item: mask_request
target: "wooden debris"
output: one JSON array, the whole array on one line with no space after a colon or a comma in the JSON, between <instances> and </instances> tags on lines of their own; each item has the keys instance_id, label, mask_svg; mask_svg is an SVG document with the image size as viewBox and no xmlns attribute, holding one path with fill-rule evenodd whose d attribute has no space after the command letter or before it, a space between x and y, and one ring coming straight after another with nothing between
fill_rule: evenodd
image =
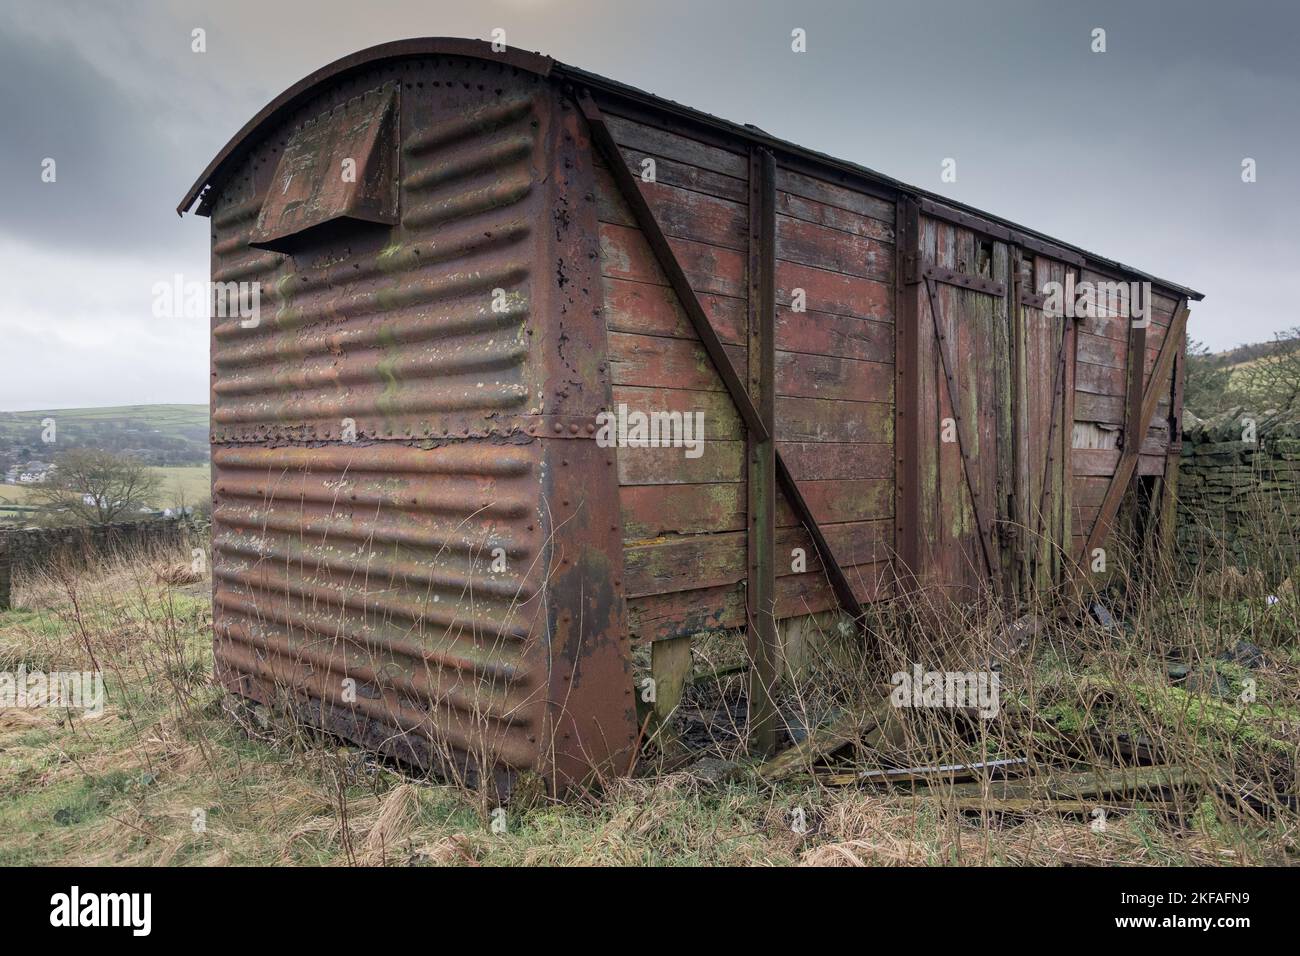
<instances>
[{"instance_id":1,"label":"wooden debris","mask_svg":"<svg viewBox=\"0 0 1300 956\"><path fill-rule=\"evenodd\" d=\"M1040 615L1028 614L1021 617L994 635L991 642L991 651L995 659L1008 660L1029 647L1043 632L1046 622Z\"/></svg>"},{"instance_id":2,"label":"wooden debris","mask_svg":"<svg viewBox=\"0 0 1300 956\"><path fill-rule=\"evenodd\" d=\"M984 801L1026 799L1034 800L1079 799L1181 787L1187 784L1188 776L1182 768L1171 766L1132 767L1080 772L1048 772L1020 779L956 784L940 791L959 799L965 798Z\"/></svg>"},{"instance_id":3,"label":"wooden debris","mask_svg":"<svg viewBox=\"0 0 1300 956\"><path fill-rule=\"evenodd\" d=\"M1104 808L1106 812L1162 808L1162 803L1149 800L1115 804L1081 800L1049 800L1034 798L977 799L960 798L944 804L959 811L966 812L1027 813L1048 811L1064 814L1092 815L1098 808Z\"/></svg>"},{"instance_id":4,"label":"wooden debris","mask_svg":"<svg viewBox=\"0 0 1300 956\"><path fill-rule=\"evenodd\" d=\"M748 661L722 666L716 668L695 673L691 678L691 684L696 685L706 685L717 682L724 678L748 672L750 665Z\"/></svg>"},{"instance_id":5,"label":"wooden debris","mask_svg":"<svg viewBox=\"0 0 1300 956\"><path fill-rule=\"evenodd\" d=\"M817 775L817 780L828 786L845 786L855 783L910 783L914 782L929 783L941 780L949 782L971 779L982 772L1027 765L1029 759L1021 757L962 764L870 770L853 773Z\"/></svg>"},{"instance_id":6,"label":"wooden debris","mask_svg":"<svg viewBox=\"0 0 1300 956\"><path fill-rule=\"evenodd\" d=\"M759 777L770 783L785 779L809 767L816 760L830 755L847 746L870 738L890 716L892 706L887 699L868 714L852 713L839 717L827 724L812 730L804 740L789 748L758 768Z\"/></svg>"}]
</instances>

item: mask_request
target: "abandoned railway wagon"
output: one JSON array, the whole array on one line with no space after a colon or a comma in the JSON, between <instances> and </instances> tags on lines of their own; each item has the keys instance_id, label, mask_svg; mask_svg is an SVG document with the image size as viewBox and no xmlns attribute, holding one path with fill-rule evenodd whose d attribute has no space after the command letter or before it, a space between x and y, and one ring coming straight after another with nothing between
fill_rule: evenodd
<instances>
[{"instance_id":1,"label":"abandoned railway wagon","mask_svg":"<svg viewBox=\"0 0 1300 956\"><path fill-rule=\"evenodd\" d=\"M692 634L744 627L753 655L750 714L759 746L769 744L781 641L815 615L848 612L912 589L1012 601L1069 579L1136 499L1158 521L1176 482L1184 334L1190 290L888 178L536 55L461 39L411 39L371 48L322 68L275 99L224 147L179 205L209 218L216 299L210 336L216 673L228 689L264 703L290 703L319 725L392 755L506 785L528 771L559 793L594 774L627 772L641 739L631 661L634 644L650 642L661 702L685 676Z\"/></svg>"}]
</instances>

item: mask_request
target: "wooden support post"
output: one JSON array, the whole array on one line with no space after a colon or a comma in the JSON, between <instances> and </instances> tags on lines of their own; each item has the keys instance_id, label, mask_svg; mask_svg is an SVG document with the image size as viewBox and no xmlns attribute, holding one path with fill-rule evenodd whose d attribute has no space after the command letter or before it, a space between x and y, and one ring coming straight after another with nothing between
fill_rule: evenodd
<instances>
[{"instance_id":1,"label":"wooden support post","mask_svg":"<svg viewBox=\"0 0 1300 956\"><path fill-rule=\"evenodd\" d=\"M916 588L922 576L920 564L920 463L919 338L920 309L919 294L921 276L919 203L907 196L895 202L897 263L896 271L895 422L895 546L900 582L905 590Z\"/></svg>"},{"instance_id":2,"label":"wooden support post","mask_svg":"<svg viewBox=\"0 0 1300 956\"><path fill-rule=\"evenodd\" d=\"M1171 565L1175 554L1176 537L1178 484L1182 442L1182 411L1185 368L1185 343L1181 343L1174 360L1173 381L1169 421L1169 434L1158 521L1159 558L1167 566Z\"/></svg>"},{"instance_id":3,"label":"wooden support post","mask_svg":"<svg viewBox=\"0 0 1300 956\"><path fill-rule=\"evenodd\" d=\"M1015 550L1015 574L1020 594L1027 597L1032 588L1030 549L1036 544L1032 530L1037 519L1031 509L1033 505L1029 448L1026 325L1021 298L1025 291L1024 260L1020 248L1013 246L1011 250L1012 289L1009 306L1011 310L1014 451L1015 517L1018 526Z\"/></svg>"},{"instance_id":4,"label":"wooden support post","mask_svg":"<svg viewBox=\"0 0 1300 956\"><path fill-rule=\"evenodd\" d=\"M675 747L677 739L669 721L679 705L692 671L691 636L685 636L655 641L651 646L651 677L654 683L655 698L653 706L654 718L654 731L662 753L666 753Z\"/></svg>"},{"instance_id":5,"label":"wooden support post","mask_svg":"<svg viewBox=\"0 0 1300 956\"><path fill-rule=\"evenodd\" d=\"M1130 322L1127 357L1127 384L1123 438L1123 446L1126 450L1131 442L1139 450L1145 438L1145 430L1138 432L1139 428L1145 429L1146 426L1139 422L1141 411L1144 387L1147 328Z\"/></svg>"},{"instance_id":6,"label":"wooden support post","mask_svg":"<svg viewBox=\"0 0 1300 956\"><path fill-rule=\"evenodd\" d=\"M1073 546L1073 459L1078 323L1071 320L1065 323L1062 346L1064 357L1062 395L1062 423L1060 431L1061 513L1058 539L1054 542L1056 546L1056 573L1053 583L1062 584L1071 574Z\"/></svg>"},{"instance_id":7,"label":"wooden support post","mask_svg":"<svg viewBox=\"0 0 1300 956\"><path fill-rule=\"evenodd\" d=\"M775 749L776 725L775 690L779 675L779 647L775 614L775 513L776 477L774 433L775 386L775 162L770 150L752 148L749 159L749 283L747 389L768 434L747 430L748 528L747 612L749 653L753 663L749 673L750 741L754 754L764 757Z\"/></svg>"},{"instance_id":8,"label":"wooden support post","mask_svg":"<svg viewBox=\"0 0 1300 956\"><path fill-rule=\"evenodd\" d=\"M1014 313L1012 305L1016 284L1012 272L1012 248L1006 244L993 245L990 274L1003 276L1003 295L992 306L995 380L994 403L996 418L996 504L994 518L998 548L1000 584L1003 607L1011 614L1018 608L1019 589L1015 578L1015 546L1019 538L1015 509L1015 433L1014 426L1012 326Z\"/></svg>"}]
</instances>

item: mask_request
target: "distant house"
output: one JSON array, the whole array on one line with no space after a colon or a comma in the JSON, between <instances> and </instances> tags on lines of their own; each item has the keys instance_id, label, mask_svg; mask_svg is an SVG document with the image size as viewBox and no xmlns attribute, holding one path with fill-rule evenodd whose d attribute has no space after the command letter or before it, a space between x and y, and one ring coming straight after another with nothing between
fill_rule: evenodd
<instances>
[{"instance_id":1,"label":"distant house","mask_svg":"<svg viewBox=\"0 0 1300 956\"><path fill-rule=\"evenodd\" d=\"M17 482L25 484L42 482L46 480L55 467L53 464L36 460L32 460L17 469Z\"/></svg>"}]
</instances>

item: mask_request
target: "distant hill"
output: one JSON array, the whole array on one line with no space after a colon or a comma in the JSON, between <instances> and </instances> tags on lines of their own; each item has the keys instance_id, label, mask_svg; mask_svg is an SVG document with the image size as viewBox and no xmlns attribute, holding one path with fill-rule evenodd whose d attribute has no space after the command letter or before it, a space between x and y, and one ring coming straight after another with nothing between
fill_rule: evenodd
<instances>
[{"instance_id":1,"label":"distant hill","mask_svg":"<svg viewBox=\"0 0 1300 956\"><path fill-rule=\"evenodd\" d=\"M1221 363L1221 367L1234 368L1251 364L1270 352L1277 344L1273 341L1241 345L1221 352L1213 353L1213 358Z\"/></svg>"},{"instance_id":2,"label":"distant hill","mask_svg":"<svg viewBox=\"0 0 1300 956\"><path fill-rule=\"evenodd\" d=\"M107 407L50 409L0 413L0 462L7 466L28 460L49 460L59 450L84 447L105 449L133 454L150 465L165 467L207 463L208 457L208 406L195 404L158 404ZM56 441L52 446L42 440L43 421L54 419Z\"/></svg>"}]
</instances>

